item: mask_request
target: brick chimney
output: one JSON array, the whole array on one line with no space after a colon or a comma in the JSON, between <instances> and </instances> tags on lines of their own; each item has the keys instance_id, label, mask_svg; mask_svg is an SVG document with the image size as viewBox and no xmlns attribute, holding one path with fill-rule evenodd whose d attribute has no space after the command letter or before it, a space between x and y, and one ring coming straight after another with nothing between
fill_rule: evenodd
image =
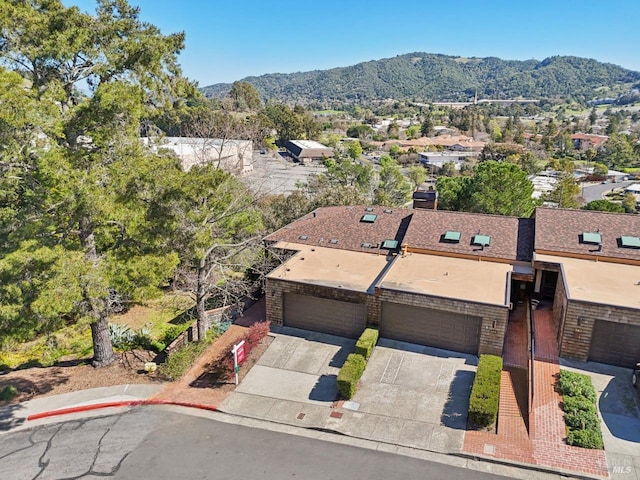
<instances>
[{"instance_id":1,"label":"brick chimney","mask_svg":"<svg viewBox=\"0 0 640 480\"><path fill-rule=\"evenodd\" d=\"M417 189L413 194L413 209L426 209L437 210L437 202L438 194L431 185L428 190L421 189Z\"/></svg>"}]
</instances>

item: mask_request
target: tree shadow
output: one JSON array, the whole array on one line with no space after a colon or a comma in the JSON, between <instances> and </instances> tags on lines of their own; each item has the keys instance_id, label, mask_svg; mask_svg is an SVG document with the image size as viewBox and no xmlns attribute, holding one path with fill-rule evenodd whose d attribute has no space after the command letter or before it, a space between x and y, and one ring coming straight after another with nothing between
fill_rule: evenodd
<instances>
[{"instance_id":1,"label":"tree shadow","mask_svg":"<svg viewBox=\"0 0 640 480\"><path fill-rule=\"evenodd\" d=\"M339 393L337 387L337 375L322 374L318 379L311 391L308 398L311 400L323 402L335 402L339 397Z\"/></svg>"},{"instance_id":2,"label":"tree shadow","mask_svg":"<svg viewBox=\"0 0 640 480\"><path fill-rule=\"evenodd\" d=\"M466 430L470 394L475 376L474 371L457 370L449 387L448 395L442 413L440 421L446 427L459 430Z\"/></svg>"},{"instance_id":3,"label":"tree shadow","mask_svg":"<svg viewBox=\"0 0 640 480\"><path fill-rule=\"evenodd\" d=\"M4 406L0 406L0 432L10 430L19 426L23 424L26 419L24 417L18 416L18 412L24 408L21 404L9 404Z\"/></svg>"}]
</instances>

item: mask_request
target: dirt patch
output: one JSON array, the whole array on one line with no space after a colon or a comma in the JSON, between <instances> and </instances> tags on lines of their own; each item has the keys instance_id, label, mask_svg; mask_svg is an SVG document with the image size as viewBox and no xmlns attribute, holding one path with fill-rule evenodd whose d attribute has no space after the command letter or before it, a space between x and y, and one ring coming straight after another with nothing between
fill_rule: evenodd
<instances>
[{"instance_id":1,"label":"dirt patch","mask_svg":"<svg viewBox=\"0 0 640 480\"><path fill-rule=\"evenodd\" d=\"M144 373L144 366L145 362L153 361L157 356L155 352L140 350L135 350L118 354L118 360L109 366L97 369L90 365L90 358L80 360L62 361L51 367L39 367L10 371L0 375L0 391L7 386L12 386L18 390L18 395L9 402L0 402L0 406L30 400L37 397L55 395L93 388L124 384L145 384L162 382L155 373Z\"/></svg>"}]
</instances>

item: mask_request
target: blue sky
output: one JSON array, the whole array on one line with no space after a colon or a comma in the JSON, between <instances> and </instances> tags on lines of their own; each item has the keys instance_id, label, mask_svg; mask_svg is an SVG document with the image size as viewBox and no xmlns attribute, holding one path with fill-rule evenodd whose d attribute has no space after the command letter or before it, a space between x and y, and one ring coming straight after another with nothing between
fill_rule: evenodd
<instances>
[{"instance_id":1,"label":"blue sky","mask_svg":"<svg viewBox=\"0 0 640 480\"><path fill-rule=\"evenodd\" d=\"M129 0L130 4L140 6L142 20L155 24L165 33L185 31L187 48L179 55L184 74L204 86L221 82L232 82L251 75L294 72L345 66L417 51L469 57L492 56L511 60L542 59L554 55L572 55L591 58L640 71L640 0L538 0L534 2L523 0L317 0ZM94 12L95 0L62 0L66 6L76 5L85 11Z\"/></svg>"}]
</instances>

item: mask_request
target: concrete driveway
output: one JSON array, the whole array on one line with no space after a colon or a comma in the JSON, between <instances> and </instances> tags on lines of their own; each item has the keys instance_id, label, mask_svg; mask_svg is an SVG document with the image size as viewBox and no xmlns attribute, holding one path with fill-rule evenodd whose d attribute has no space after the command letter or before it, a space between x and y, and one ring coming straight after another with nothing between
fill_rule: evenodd
<instances>
[{"instance_id":1,"label":"concrete driveway","mask_svg":"<svg viewBox=\"0 0 640 480\"><path fill-rule=\"evenodd\" d=\"M478 357L381 339L369 362L358 391L350 403L337 402L338 394L336 383L337 374L347 355L354 351L355 340L284 327L276 330L274 341L235 391L219 408L225 412L294 425L339 432L349 436L389 444L447 453L457 453L461 451L468 406L468 400Z\"/></svg>"},{"instance_id":2,"label":"concrete driveway","mask_svg":"<svg viewBox=\"0 0 640 480\"><path fill-rule=\"evenodd\" d=\"M631 369L591 362L580 363L562 359L563 367L590 376L598 394L598 408L602 420L601 424L606 455L611 479L640 480L640 397L631 384Z\"/></svg>"}]
</instances>

